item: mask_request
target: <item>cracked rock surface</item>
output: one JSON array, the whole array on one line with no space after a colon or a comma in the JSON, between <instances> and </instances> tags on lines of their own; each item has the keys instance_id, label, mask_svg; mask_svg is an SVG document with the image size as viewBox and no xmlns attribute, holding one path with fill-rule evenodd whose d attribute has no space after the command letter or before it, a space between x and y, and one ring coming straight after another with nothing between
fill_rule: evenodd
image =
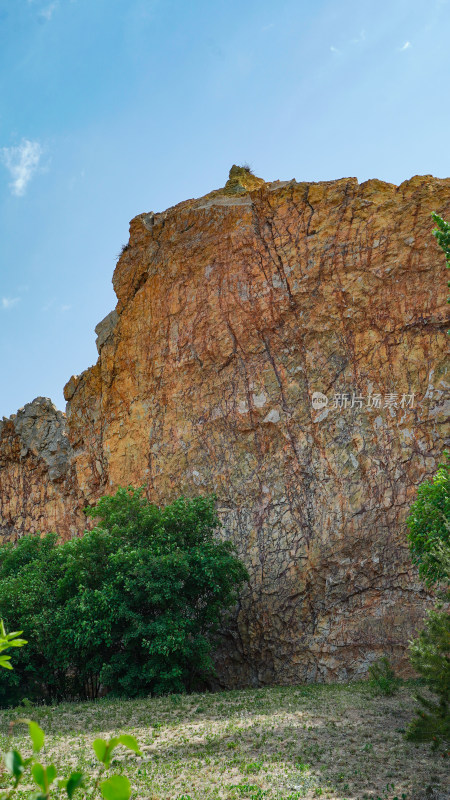
<instances>
[{"instance_id":1,"label":"cracked rock surface","mask_svg":"<svg viewBox=\"0 0 450 800\"><path fill-rule=\"evenodd\" d=\"M143 213L130 222L130 239L112 277L118 301L115 313L100 332L98 363L67 383L67 467L58 528L65 537L79 525L79 508L121 485L147 485L150 499L163 504L179 495L216 492L224 536L233 539L252 576L217 656L219 680L224 687L343 679L366 674L371 661L386 653L401 670L407 666L406 645L421 621L429 599L411 566L403 524L419 482L435 473L444 445L448 415L448 362L446 358L446 270L443 256L432 236L431 210L450 218L450 181L421 176L396 186L375 180L360 184L352 178L320 183L250 181L236 169L225 188L197 200L189 200L162 213ZM46 444L39 460L43 494L54 486ZM15 513L8 512L8 534L13 536L25 499L19 482ZM9 454L8 473L16 475L23 458L18 450ZM317 408L311 403L314 391L325 397Z\"/></svg>"},{"instance_id":2,"label":"cracked rock surface","mask_svg":"<svg viewBox=\"0 0 450 800\"><path fill-rule=\"evenodd\" d=\"M25 533L56 531L66 538L82 531L85 526L81 497L77 491L75 474L72 462L72 449L65 430L65 417L48 398L38 397L9 418L4 418L0 423L0 534L4 539L15 538Z\"/></svg>"}]
</instances>

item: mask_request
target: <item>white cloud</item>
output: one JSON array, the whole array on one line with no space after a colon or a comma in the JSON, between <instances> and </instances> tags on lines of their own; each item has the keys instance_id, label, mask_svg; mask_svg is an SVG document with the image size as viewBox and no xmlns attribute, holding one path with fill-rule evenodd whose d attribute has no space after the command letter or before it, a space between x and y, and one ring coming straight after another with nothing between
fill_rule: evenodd
<instances>
[{"instance_id":1,"label":"white cloud","mask_svg":"<svg viewBox=\"0 0 450 800\"><path fill-rule=\"evenodd\" d=\"M2 309L7 310L11 309L13 307L19 302L20 298L18 297L12 298L6 297L2 297L1 304Z\"/></svg>"},{"instance_id":2,"label":"white cloud","mask_svg":"<svg viewBox=\"0 0 450 800\"><path fill-rule=\"evenodd\" d=\"M336 54L341 54L341 51L332 45L330 47L330 51Z\"/></svg>"},{"instance_id":3,"label":"white cloud","mask_svg":"<svg viewBox=\"0 0 450 800\"><path fill-rule=\"evenodd\" d=\"M13 147L3 147L0 152L0 158L10 173L13 179L10 184L11 192L17 196L24 196L28 183L38 167L42 152L42 146L36 141L31 141L24 138L19 146Z\"/></svg>"},{"instance_id":4,"label":"white cloud","mask_svg":"<svg viewBox=\"0 0 450 800\"><path fill-rule=\"evenodd\" d=\"M406 41L402 47L399 49L402 51L404 51L412 47L411 43L408 41Z\"/></svg>"},{"instance_id":5,"label":"white cloud","mask_svg":"<svg viewBox=\"0 0 450 800\"><path fill-rule=\"evenodd\" d=\"M55 0L55 1L45 8L41 9L39 13L39 16L44 19L48 21L50 21L53 15L59 4L58 0Z\"/></svg>"}]
</instances>

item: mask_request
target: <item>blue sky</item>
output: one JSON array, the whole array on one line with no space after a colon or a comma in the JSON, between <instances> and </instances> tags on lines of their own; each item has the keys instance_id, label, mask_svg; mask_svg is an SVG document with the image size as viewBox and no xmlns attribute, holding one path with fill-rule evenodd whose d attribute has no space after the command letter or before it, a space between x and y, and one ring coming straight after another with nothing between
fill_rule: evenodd
<instances>
[{"instance_id":1,"label":"blue sky","mask_svg":"<svg viewBox=\"0 0 450 800\"><path fill-rule=\"evenodd\" d=\"M250 163L256 174L267 179L327 180L352 175L362 181L374 176L397 184L415 174L450 175L448 148L450 105L448 99L450 20L450 0L290 0L232 0L0 0L0 416L10 414L38 395L49 396L63 409L62 387L67 380L96 361L94 326L116 305L110 280L120 248L128 239L128 221L139 212L159 210L224 185L231 163Z\"/></svg>"}]
</instances>

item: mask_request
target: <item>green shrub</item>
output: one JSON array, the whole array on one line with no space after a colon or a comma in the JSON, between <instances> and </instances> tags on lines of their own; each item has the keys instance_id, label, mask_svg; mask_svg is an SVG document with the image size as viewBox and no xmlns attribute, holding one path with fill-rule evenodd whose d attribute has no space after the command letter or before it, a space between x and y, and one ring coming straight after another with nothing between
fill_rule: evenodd
<instances>
[{"instance_id":1,"label":"green shrub","mask_svg":"<svg viewBox=\"0 0 450 800\"><path fill-rule=\"evenodd\" d=\"M371 688L376 694L380 694L386 696L393 696L398 690L400 681L397 677L387 657L383 657L373 663L369 669L370 681Z\"/></svg>"},{"instance_id":2,"label":"green shrub","mask_svg":"<svg viewBox=\"0 0 450 800\"><path fill-rule=\"evenodd\" d=\"M59 546L55 535L23 537L16 545L7 544L0 547L0 614L11 628L19 623L31 644L20 651L8 681L0 674L0 703L15 705L24 696L30 699L47 701L97 697L100 690L129 697L150 693L183 692L197 688L213 673L212 646L225 610L235 603L240 585L248 578L245 568L236 557L232 545L217 538L218 520L212 498L180 499L163 509L150 504L139 489L119 489L114 496L102 498L88 513L99 522L95 529Z\"/></svg>"}]
</instances>

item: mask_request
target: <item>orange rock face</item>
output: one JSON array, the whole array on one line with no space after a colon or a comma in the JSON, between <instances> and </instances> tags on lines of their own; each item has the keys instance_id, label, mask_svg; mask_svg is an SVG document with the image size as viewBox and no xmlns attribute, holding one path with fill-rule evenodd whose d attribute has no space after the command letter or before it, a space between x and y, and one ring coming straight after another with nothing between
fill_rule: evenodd
<instances>
[{"instance_id":1,"label":"orange rock face","mask_svg":"<svg viewBox=\"0 0 450 800\"><path fill-rule=\"evenodd\" d=\"M375 180L359 185L355 178L317 184L248 182L237 173L224 189L157 214L142 214L131 222L129 244L117 264L113 281L118 300L116 311L97 327L99 352L98 364L67 383L67 434L71 449L66 481L56 500L36 501L41 529L56 527L65 536L79 525L82 505L122 485L147 485L150 499L162 504L181 494L216 492L225 537L233 539L252 576L217 658L221 683L228 686L340 679L366 674L369 663L384 653L405 667L405 645L422 618L427 598L410 564L403 523L419 482L435 472L444 445L445 395L448 384L445 260L432 235L431 210L450 218L450 181L418 176L398 187ZM7 518L11 534L17 519L27 520L19 482L17 502ZM22 458L15 450L4 468L13 487ZM48 476L36 473L43 494L50 492ZM4 518L6 482L0 484L2 525Z\"/></svg>"}]
</instances>

